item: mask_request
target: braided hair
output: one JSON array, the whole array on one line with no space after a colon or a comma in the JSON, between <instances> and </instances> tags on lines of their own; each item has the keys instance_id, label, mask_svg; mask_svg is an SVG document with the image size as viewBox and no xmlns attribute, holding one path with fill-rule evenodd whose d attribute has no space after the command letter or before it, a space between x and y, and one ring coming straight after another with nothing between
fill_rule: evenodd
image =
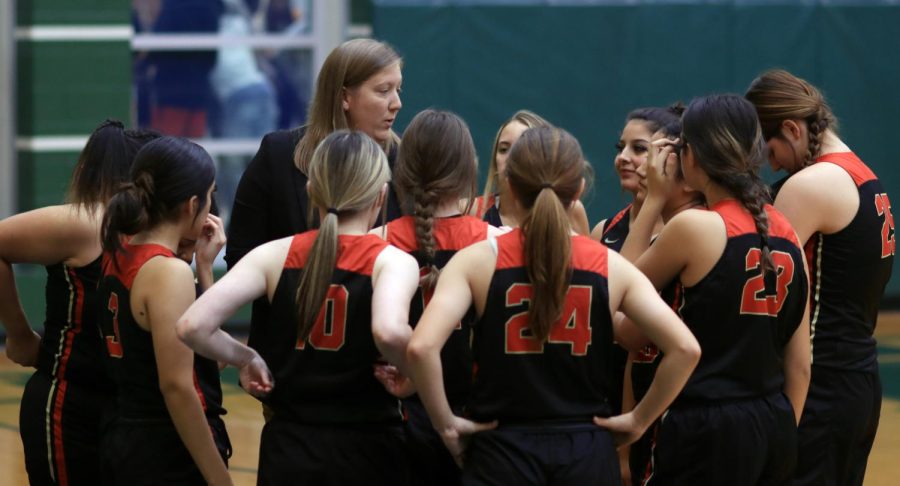
<instances>
[{"instance_id":1,"label":"braided hair","mask_svg":"<svg viewBox=\"0 0 900 486\"><path fill-rule=\"evenodd\" d=\"M772 201L767 185L759 176L759 169L766 162L767 151L755 110L752 104L740 96L727 94L707 96L693 100L687 108L682 119L683 129L682 143L688 144L698 164L712 181L722 186L738 199L752 216L761 241L763 272L775 269L771 259L768 241L768 219L764 206Z\"/></svg>"},{"instance_id":2,"label":"braided hair","mask_svg":"<svg viewBox=\"0 0 900 486\"><path fill-rule=\"evenodd\" d=\"M837 131L838 123L821 92L810 83L784 70L771 70L762 74L752 82L745 96L756 108L765 140L781 136L781 125L784 120L802 120L806 122L808 135L807 148L803 158L803 167L810 165L821 153L821 146L827 130Z\"/></svg>"}]
</instances>

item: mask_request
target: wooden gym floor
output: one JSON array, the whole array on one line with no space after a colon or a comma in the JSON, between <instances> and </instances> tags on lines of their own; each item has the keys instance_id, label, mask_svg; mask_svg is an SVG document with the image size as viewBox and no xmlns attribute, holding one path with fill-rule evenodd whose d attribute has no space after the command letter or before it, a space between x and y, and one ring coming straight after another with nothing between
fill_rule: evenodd
<instances>
[{"instance_id":1,"label":"wooden gym floor","mask_svg":"<svg viewBox=\"0 0 900 486\"><path fill-rule=\"evenodd\" d=\"M879 431L870 458L865 482L865 486L892 486L897 484L897 475L900 471L897 459L900 455L900 312L886 312L881 315L876 333L879 343L879 357L884 393ZM237 387L237 373L232 367L223 371L223 390L227 412L225 419L234 451L229 467L236 486L250 486L256 483L259 438L263 422L259 403ZM27 485L27 477L24 467L23 451L18 429L19 404L24 385L30 376L31 372L8 361L0 347L0 469L3 473L0 482L11 485Z\"/></svg>"}]
</instances>

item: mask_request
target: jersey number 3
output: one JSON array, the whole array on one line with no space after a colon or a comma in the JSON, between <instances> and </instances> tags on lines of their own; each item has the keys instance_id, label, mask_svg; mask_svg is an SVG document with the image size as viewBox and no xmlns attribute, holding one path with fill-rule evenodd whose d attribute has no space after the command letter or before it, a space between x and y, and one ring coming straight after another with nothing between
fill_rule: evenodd
<instances>
[{"instance_id":1,"label":"jersey number 3","mask_svg":"<svg viewBox=\"0 0 900 486\"><path fill-rule=\"evenodd\" d=\"M895 254L895 246L894 223L891 211L891 207L889 199L886 193L875 194L875 205L878 216L884 216L884 221L881 232L882 240L882 250L881 257L886 258Z\"/></svg>"},{"instance_id":2,"label":"jersey number 3","mask_svg":"<svg viewBox=\"0 0 900 486\"><path fill-rule=\"evenodd\" d=\"M339 285L331 285L327 292L325 301L307 340L312 347L318 350L337 351L344 345L345 340L347 305L349 293L345 286ZM298 339L296 349L305 349L305 341Z\"/></svg>"},{"instance_id":3,"label":"jersey number 3","mask_svg":"<svg viewBox=\"0 0 900 486\"><path fill-rule=\"evenodd\" d=\"M776 295L766 295L764 277L762 272L750 278L744 285L741 303L741 314L777 316L784 304L788 293L788 287L793 280L794 272L794 262L790 254L773 250L770 254L775 267L776 277ZM751 248L746 255L746 270L750 271L760 267L761 263L762 253L759 248Z\"/></svg>"},{"instance_id":4,"label":"jersey number 3","mask_svg":"<svg viewBox=\"0 0 900 486\"><path fill-rule=\"evenodd\" d=\"M547 339L551 343L567 343L571 345L571 355L586 356L592 337L592 330L590 324L590 311L592 292L591 286L570 286L564 299L561 319L552 326ZM543 352L544 342L537 340L530 332L528 315L527 311L512 316L507 322L505 328L506 354L534 354ZM515 284L506 291L506 307L518 306L531 299L533 292L532 286L527 284Z\"/></svg>"}]
</instances>

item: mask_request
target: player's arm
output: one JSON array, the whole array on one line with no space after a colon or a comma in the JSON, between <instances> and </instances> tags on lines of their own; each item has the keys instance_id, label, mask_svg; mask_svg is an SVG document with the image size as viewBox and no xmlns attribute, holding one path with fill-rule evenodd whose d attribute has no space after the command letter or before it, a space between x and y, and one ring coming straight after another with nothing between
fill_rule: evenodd
<instances>
[{"instance_id":1,"label":"player's arm","mask_svg":"<svg viewBox=\"0 0 900 486\"><path fill-rule=\"evenodd\" d=\"M226 466L216 447L197 392L194 385L193 352L179 340L175 330L175 322L194 300L193 273L187 264L175 258L153 258L138 273L133 288L153 289L153 292L144 292L143 304L139 299L137 309L146 308L147 323L151 333L159 378L159 386L171 418L180 437L208 484L232 484Z\"/></svg>"},{"instance_id":2,"label":"player's arm","mask_svg":"<svg viewBox=\"0 0 900 486\"><path fill-rule=\"evenodd\" d=\"M404 374L408 374L406 363L406 349L412 334L412 329L409 324L409 306L418 286L419 270L416 260L408 254L392 246L387 246L377 257L373 268L372 331L376 346L384 357Z\"/></svg>"},{"instance_id":3,"label":"player's arm","mask_svg":"<svg viewBox=\"0 0 900 486\"><path fill-rule=\"evenodd\" d=\"M631 262L636 262L651 245L654 230L656 223L660 219L665 205L677 183L676 173L678 160L673 148L672 141L667 139L662 139L653 143L650 158L645 164L646 172L647 194L638 214L629 227L629 233L619 253Z\"/></svg>"},{"instance_id":4,"label":"player's arm","mask_svg":"<svg viewBox=\"0 0 900 486\"><path fill-rule=\"evenodd\" d=\"M37 359L40 337L29 325L19 297L12 265L16 263L27 263L49 265L77 258L97 244L99 237L99 227L83 213L77 213L72 206L52 206L15 215L0 221L0 322L6 330L6 354L13 361L24 366L35 366Z\"/></svg>"},{"instance_id":5,"label":"player's arm","mask_svg":"<svg viewBox=\"0 0 900 486\"><path fill-rule=\"evenodd\" d=\"M288 237L261 245L250 252L215 284L198 298L181 316L176 326L179 338L197 352L208 358L235 366L241 370L242 381L250 394L259 395L268 393L273 385L270 373L262 359L256 351L233 338L221 329L223 323L243 305L267 294L267 290L275 288L292 239Z\"/></svg>"},{"instance_id":6,"label":"player's arm","mask_svg":"<svg viewBox=\"0 0 900 486\"><path fill-rule=\"evenodd\" d=\"M685 384L700 358L700 346L690 331L671 309L664 303L646 277L636 268L615 252L609 252L609 264L610 312L614 313L618 309L624 312L634 323L662 352L663 356L654 379L647 393L631 412L608 419L594 419L597 424L608 428L617 435L617 442L621 445L630 443L637 439L677 396Z\"/></svg>"},{"instance_id":7,"label":"player's arm","mask_svg":"<svg viewBox=\"0 0 900 486\"><path fill-rule=\"evenodd\" d=\"M802 294L804 305L803 317L798 327L785 348L785 354L783 367L785 377L784 392L790 401L794 410L796 420L798 424L805 404L811 377L810 310L808 297L809 283L808 277L803 283L807 291ZM801 252L804 269L808 268L805 255ZM807 276L805 270L802 275Z\"/></svg>"},{"instance_id":8,"label":"player's arm","mask_svg":"<svg viewBox=\"0 0 900 486\"><path fill-rule=\"evenodd\" d=\"M841 168L832 164L816 164L791 176L780 189L774 203L775 207L785 215L797 233L802 248L815 232L833 233L847 226L855 215L861 203L853 182L849 175Z\"/></svg>"},{"instance_id":9,"label":"player's arm","mask_svg":"<svg viewBox=\"0 0 900 486\"><path fill-rule=\"evenodd\" d=\"M483 241L457 252L443 269L434 293L416 327L407 351L407 360L420 397L434 427L441 436L456 461L460 464L465 447L464 437L475 432L496 426L496 424L478 424L455 416L448 402L444 386L440 352L446 342L473 303L472 278L473 268L482 271L486 268L484 254L491 251L489 242Z\"/></svg>"}]
</instances>

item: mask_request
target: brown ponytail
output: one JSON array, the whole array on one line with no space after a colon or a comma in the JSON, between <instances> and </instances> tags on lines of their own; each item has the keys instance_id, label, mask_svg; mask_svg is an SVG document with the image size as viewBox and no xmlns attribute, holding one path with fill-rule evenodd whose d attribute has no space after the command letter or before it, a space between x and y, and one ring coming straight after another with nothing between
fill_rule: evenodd
<instances>
[{"instance_id":1,"label":"brown ponytail","mask_svg":"<svg viewBox=\"0 0 900 486\"><path fill-rule=\"evenodd\" d=\"M806 81L784 70L771 70L762 74L752 82L745 96L755 107L759 118L765 140L781 136L781 123L786 120L802 120L806 122L808 129L807 151L804 155L804 166L811 164L821 153L821 145L827 129L837 132L838 122L820 91Z\"/></svg>"},{"instance_id":2,"label":"brown ponytail","mask_svg":"<svg viewBox=\"0 0 900 486\"><path fill-rule=\"evenodd\" d=\"M547 127L527 129L512 147L507 164L508 180L519 202L528 212L521 226L524 237L525 262L529 279L533 287L533 294L529 312L529 326L536 339L546 340L552 326L560 317L571 274L571 228L566 208L572 204L581 189L587 169L580 146L575 138L563 129Z\"/></svg>"}]
</instances>

